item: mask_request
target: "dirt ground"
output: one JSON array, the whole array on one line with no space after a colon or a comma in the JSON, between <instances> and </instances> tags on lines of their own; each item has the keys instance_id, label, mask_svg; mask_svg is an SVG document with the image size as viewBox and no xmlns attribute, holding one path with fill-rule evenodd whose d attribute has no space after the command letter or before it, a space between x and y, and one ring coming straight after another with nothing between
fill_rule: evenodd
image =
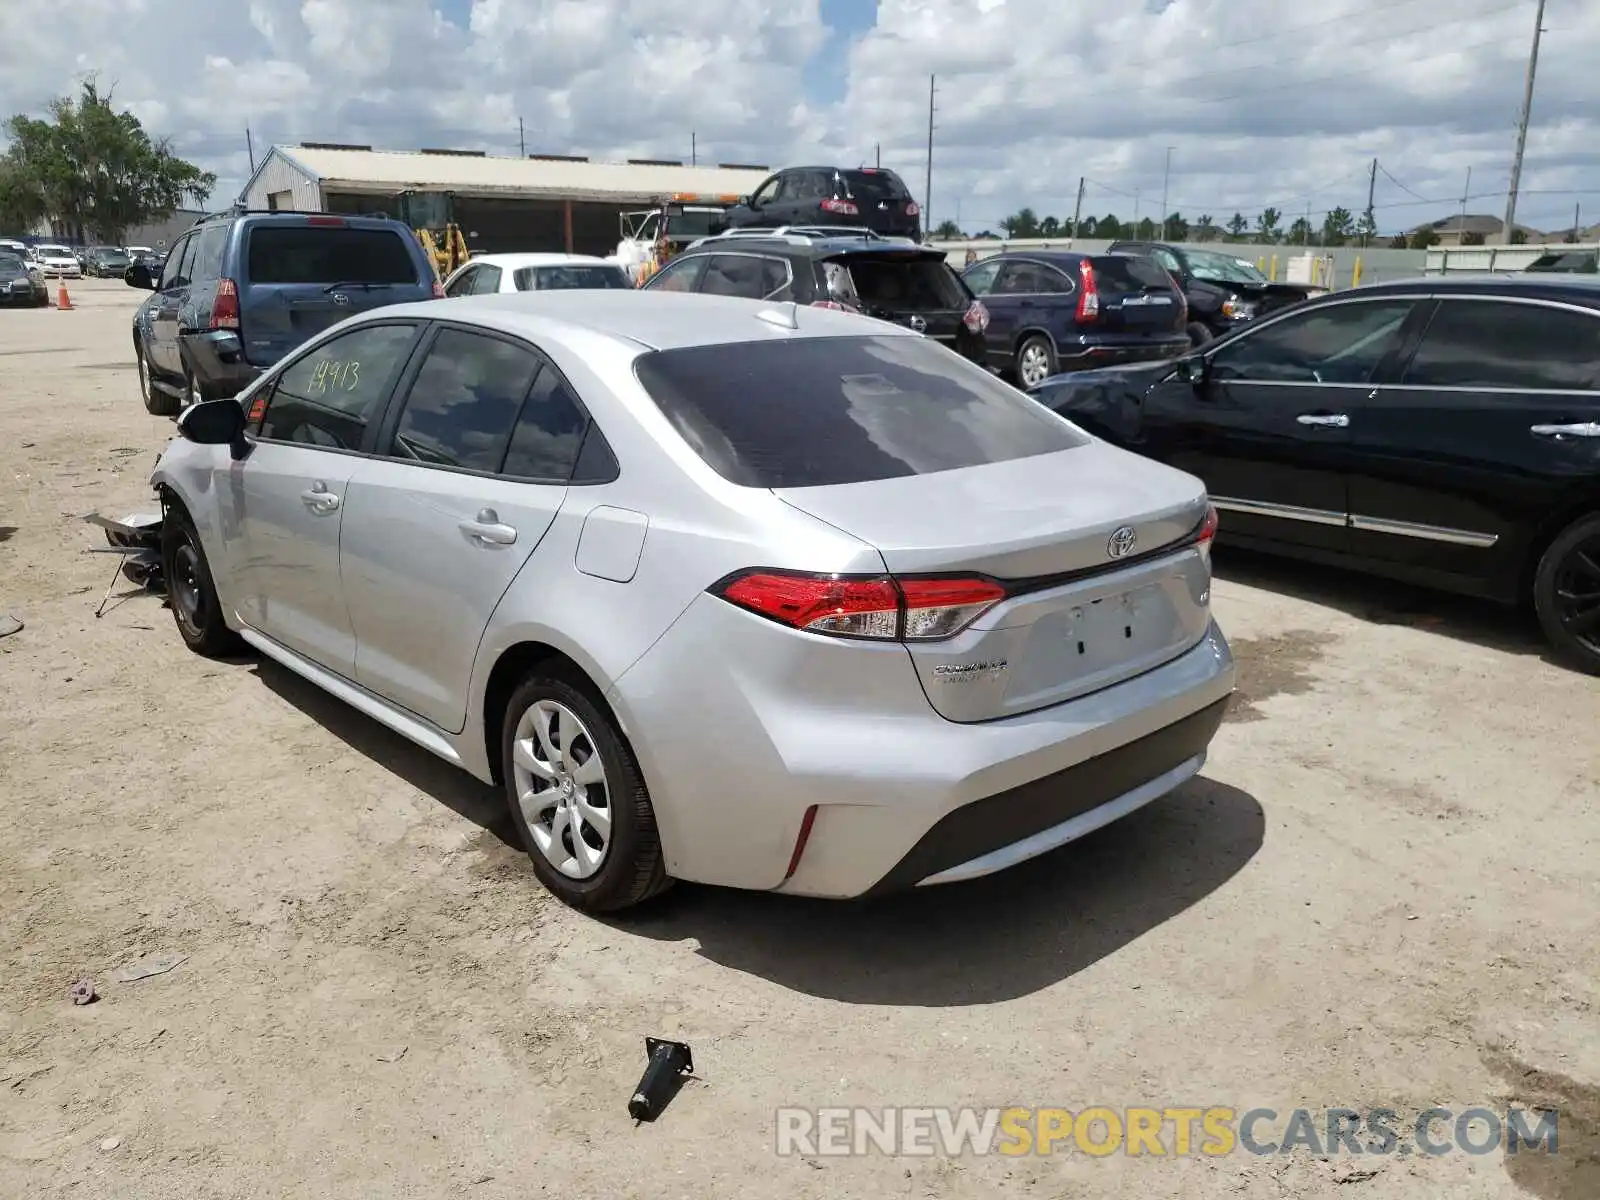
<instances>
[{"instance_id":1,"label":"dirt ground","mask_svg":"<svg viewBox=\"0 0 1600 1200\"><path fill-rule=\"evenodd\" d=\"M1434 1197L1590 1200L1600 1195L1600 684L1549 662L1526 619L1467 602L1220 551L1215 607L1241 658L1241 694L1201 780L1082 843L1004 876L869 905L820 903L683 886L647 915L602 923L548 902L511 837L499 797L267 662L211 663L185 652L159 599L121 584L102 618L93 615L113 569L82 513L145 507L147 474L173 426L141 410L128 323L139 295L114 282L74 284L75 311L0 312L0 610L26 622L0 654L0 1196L118 1197L785 1197ZM778 1157L773 1150L778 1106L1097 1105L1453 1109L1514 1103L1561 1109L1558 1155L1122 1157ZM625 1110L649 1034L690 1041L699 1071L656 1124L634 1127ZM171 972L123 984L117 973L145 953L185 956ZM87 976L100 1000L74 1007L67 989Z\"/></svg>"}]
</instances>

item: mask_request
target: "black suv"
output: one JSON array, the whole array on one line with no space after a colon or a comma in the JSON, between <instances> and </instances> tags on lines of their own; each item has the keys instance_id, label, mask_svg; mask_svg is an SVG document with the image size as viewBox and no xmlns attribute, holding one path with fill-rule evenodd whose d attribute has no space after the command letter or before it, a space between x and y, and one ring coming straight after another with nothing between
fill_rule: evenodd
<instances>
[{"instance_id":1,"label":"black suv","mask_svg":"<svg viewBox=\"0 0 1600 1200\"><path fill-rule=\"evenodd\" d=\"M1273 282L1252 264L1228 254L1163 243L1120 241L1112 243L1106 252L1152 258L1178 281L1188 306L1188 334L1192 343L1200 346L1248 321L1327 291L1310 285Z\"/></svg>"},{"instance_id":2,"label":"black suv","mask_svg":"<svg viewBox=\"0 0 1600 1200\"><path fill-rule=\"evenodd\" d=\"M840 167L787 167L767 179L750 195L743 198L726 213L725 227L729 229L795 226L843 226L869 230L882 236L921 240L920 208L899 176L889 169Z\"/></svg>"},{"instance_id":3,"label":"black suv","mask_svg":"<svg viewBox=\"0 0 1600 1200\"><path fill-rule=\"evenodd\" d=\"M756 231L731 232L696 242L650 278L644 287L651 290L696 292L847 309L906 326L940 342L978 364L986 362L985 332L990 315L947 263L944 252L869 234L850 235L824 228Z\"/></svg>"}]
</instances>

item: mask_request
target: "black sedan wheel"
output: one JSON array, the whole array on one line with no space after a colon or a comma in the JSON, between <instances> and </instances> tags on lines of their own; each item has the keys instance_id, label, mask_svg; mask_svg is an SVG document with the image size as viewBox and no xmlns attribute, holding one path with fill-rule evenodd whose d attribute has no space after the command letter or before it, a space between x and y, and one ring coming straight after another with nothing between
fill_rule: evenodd
<instances>
[{"instance_id":1,"label":"black sedan wheel","mask_svg":"<svg viewBox=\"0 0 1600 1200\"><path fill-rule=\"evenodd\" d=\"M1535 604L1543 629L1551 642L1574 665L1593 674L1600 674L1600 512L1579 519L1558 535L1539 562L1534 589Z\"/></svg>"}]
</instances>

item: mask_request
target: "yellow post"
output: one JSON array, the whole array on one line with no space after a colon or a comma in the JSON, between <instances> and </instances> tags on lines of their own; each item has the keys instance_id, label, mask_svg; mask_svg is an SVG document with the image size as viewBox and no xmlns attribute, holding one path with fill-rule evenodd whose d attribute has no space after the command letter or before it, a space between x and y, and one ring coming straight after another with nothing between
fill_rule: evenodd
<instances>
[{"instance_id":1,"label":"yellow post","mask_svg":"<svg viewBox=\"0 0 1600 1200\"><path fill-rule=\"evenodd\" d=\"M1277 276L1278 255L1272 254L1270 262L1269 280L1276 282Z\"/></svg>"},{"instance_id":2,"label":"yellow post","mask_svg":"<svg viewBox=\"0 0 1600 1200\"><path fill-rule=\"evenodd\" d=\"M1257 269L1264 274L1266 270L1266 261L1265 257L1258 257L1256 264Z\"/></svg>"},{"instance_id":3,"label":"yellow post","mask_svg":"<svg viewBox=\"0 0 1600 1200\"><path fill-rule=\"evenodd\" d=\"M1357 256L1354 263L1351 287L1359 287L1362 270L1362 261L1360 256Z\"/></svg>"}]
</instances>

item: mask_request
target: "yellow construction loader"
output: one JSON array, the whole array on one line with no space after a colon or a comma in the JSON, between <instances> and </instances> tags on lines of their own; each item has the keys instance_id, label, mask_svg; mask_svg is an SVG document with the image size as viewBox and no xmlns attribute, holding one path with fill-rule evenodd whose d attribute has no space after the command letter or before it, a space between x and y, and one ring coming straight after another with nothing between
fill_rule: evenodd
<instances>
[{"instance_id":1,"label":"yellow construction loader","mask_svg":"<svg viewBox=\"0 0 1600 1200\"><path fill-rule=\"evenodd\" d=\"M470 258L465 238L458 225L451 223L438 230L419 228L415 230L416 236L434 264L441 282Z\"/></svg>"}]
</instances>

